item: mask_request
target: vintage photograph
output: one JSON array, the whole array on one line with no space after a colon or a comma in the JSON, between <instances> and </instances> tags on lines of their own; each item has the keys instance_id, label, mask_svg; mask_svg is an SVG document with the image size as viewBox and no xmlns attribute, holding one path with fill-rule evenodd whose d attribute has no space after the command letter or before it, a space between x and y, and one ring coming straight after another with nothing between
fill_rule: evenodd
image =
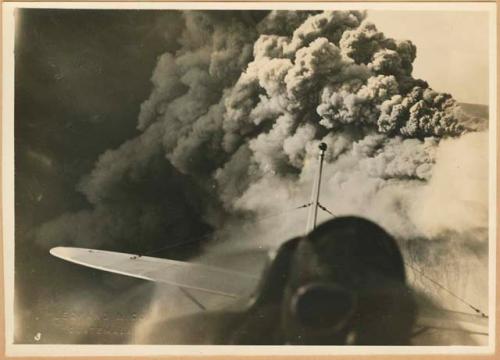
<instances>
[{"instance_id":1,"label":"vintage photograph","mask_svg":"<svg viewBox=\"0 0 500 360\"><path fill-rule=\"evenodd\" d=\"M13 127L13 148L3 153L13 159L12 220L13 238L4 238L6 277L12 276L12 289L4 290L12 301L12 311L6 314L13 349L19 345L261 345L400 346L472 346L479 349L493 344L491 285L495 220L491 164L496 158L496 141L491 132L495 114L496 74L491 64L496 55L491 29L496 29L495 4L466 4L465 8L415 6L324 3L311 7L235 4L228 8L212 5L127 7L37 6L19 4L3 16L12 16L13 34L12 71L12 116L3 119Z\"/></svg>"}]
</instances>

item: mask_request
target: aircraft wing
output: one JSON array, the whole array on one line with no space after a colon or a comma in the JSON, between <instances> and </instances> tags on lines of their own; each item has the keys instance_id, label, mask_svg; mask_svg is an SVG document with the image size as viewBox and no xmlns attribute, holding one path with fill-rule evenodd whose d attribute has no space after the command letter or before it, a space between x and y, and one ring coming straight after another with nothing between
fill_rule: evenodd
<instances>
[{"instance_id":1,"label":"aircraft wing","mask_svg":"<svg viewBox=\"0 0 500 360\"><path fill-rule=\"evenodd\" d=\"M479 315L458 312L446 310L438 310L442 313L436 312L427 312L424 310L419 316L417 322L419 326L445 330L458 330L481 335L488 335L488 319Z\"/></svg>"},{"instance_id":2,"label":"aircraft wing","mask_svg":"<svg viewBox=\"0 0 500 360\"><path fill-rule=\"evenodd\" d=\"M479 315L463 313L452 311L439 309L439 312L434 312L421 311L417 320L412 338L412 344L421 346L438 345L479 345L484 346L488 345L489 337L488 319Z\"/></svg>"},{"instance_id":3,"label":"aircraft wing","mask_svg":"<svg viewBox=\"0 0 500 360\"><path fill-rule=\"evenodd\" d=\"M243 298L252 295L258 284L259 276L246 273L203 264L187 262L108 251L81 248L65 247L57 247L50 250L51 254L64 260L92 268L142 279L173 285L183 289L188 289L235 298ZM419 304L420 311L415 328L414 340L420 338L425 342L430 331L446 332L451 334L449 338L456 338L458 333L471 334L482 337L488 336L488 319L478 315L440 309L429 304ZM195 303L197 297L193 294L187 294Z\"/></svg>"},{"instance_id":4,"label":"aircraft wing","mask_svg":"<svg viewBox=\"0 0 500 360\"><path fill-rule=\"evenodd\" d=\"M192 289L234 298L249 296L256 287L260 277L240 272L218 268L212 266L187 262L115 252L82 248L64 247L55 247L50 250L51 254L67 261L92 268L142 279L173 285L187 289Z\"/></svg>"}]
</instances>

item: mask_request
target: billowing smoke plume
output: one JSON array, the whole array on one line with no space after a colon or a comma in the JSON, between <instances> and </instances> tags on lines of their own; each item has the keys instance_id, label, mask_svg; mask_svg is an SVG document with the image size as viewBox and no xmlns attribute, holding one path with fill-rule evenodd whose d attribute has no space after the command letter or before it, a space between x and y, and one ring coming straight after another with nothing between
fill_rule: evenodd
<instances>
[{"instance_id":1,"label":"billowing smoke plume","mask_svg":"<svg viewBox=\"0 0 500 360\"><path fill-rule=\"evenodd\" d=\"M208 15L188 13L186 17L186 32L181 40L184 47L176 55L166 54L160 58L153 77L154 89L152 95L143 105L138 127L148 133L148 126L158 126L152 131L163 133L162 144L167 157L178 170L209 182L214 181L220 198L228 209L234 208L235 202L249 186L268 174L284 177L298 177L303 170L305 160L314 156L317 142L324 141L329 145L328 160L333 163L341 154L368 146L365 157L382 159L386 149L394 154L386 173L373 174L383 169L372 168L372 174L384 179L403 177L428 180L433 161L432 153L440 138L460 135L468 130L463 119L457 117L457 105L450 95L433 91L426 82L411 77L412 63L416 55L416 47L409 41L399 41L385 37L375 26L366 20L362 11L317 13L272 12L256 27L260 33L244 31L244 26L232 20L223 28L215 26L211 32L206 27ZM413 154L413 149L422 149Z\"/></svg>"},{"instance_id":2,"label":"billowing smoke plume","mask_svg":"<svg viewBox=\"0 0 500 360\"><path fill-rule=\"evenodd\" d=\"M217 145L222 115L224 111L222 99L227 87L235 82L241 71L251 59L253 43L257 37L255 23L266 14L262 12L198 12L190 11L184 13L185 27L179 40L180 48L175 54L167 53L160 56L152 77L154 88L150 98L142 104L137 127L141 131L140 135L126 142L118 148L106 152L100 156L93 171L82 180L78 188L87 198L91 209L65 215L42 226L38 233L39 242L45 245L70 244L80 246L95 246L127 249L131 251L146 251L167 245L180 243L192 237L198 237L208 230L203 219L204 214L215 222L218 199L208 194L212 187L210 181L197 181L181 174L206 174L224 161L226 156ZM170 162L164 157L167 152Z\"/></svg>"},{"instance_id":3,"label":"billowing smoke plume","mask_svg":"<svg viewBox=\"0 0 500 360\"><path fill-rule=\"evenodd\" d=\"M180 50L160 56L152 77L153 91L142 105L138 123L139 136L102 155L91 172L79 185L93 208L46 224L40 231L40 239L51 235L54 242L74 235L86 227L96 233L77 236L79 246L94 238L118 241L125 238L154 243L172 241L170 226L190 216L209 224L240 244L275 245L304 230L306 215L302 212L291 212L278 220L251 223L251 232L231 225L241 215L267 216L308 202L320 141L328 144L322 201L334 214L358 214L375 220L399 238L405 251L411 251L419 265L433 267L440 254L444 256L449 248L471 260L470 264L483 263L487 253L487 196L482 189L487 185L486 164L475 162L485 158L486 126L463 112L451 95L434 91L424 80L412 78L412 64L418 53L412 41L389 39L359 11L305 12L209 12L185 11L185 28L179 41ZM483 273L473 278L483 294L487 284ZM457 257L440 260L459 267ZM183 204L184 211L178 212L177 204Z\"/></svg>"}]
</instances>

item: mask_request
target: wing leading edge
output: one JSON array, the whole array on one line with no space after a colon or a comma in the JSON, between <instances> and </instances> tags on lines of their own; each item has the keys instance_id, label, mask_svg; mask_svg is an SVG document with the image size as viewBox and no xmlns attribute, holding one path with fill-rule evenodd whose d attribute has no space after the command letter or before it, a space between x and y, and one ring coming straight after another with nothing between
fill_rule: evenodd
<instances>
[{"instance_id":1,"label":"wing leading edge","mask_svg":"<svg viewBox=\"0 0 500 360\"><path fill-rule=\"evenodd\" d=\"M251 275L201 264L158 258L115 252L82 248L64 247L56 247L49 250L52 255L67 261L88 267L123 275L177 286L182 288L198 290L229 297L237 298L251 295L260 278Z\"/></svg>"}]
</instances>

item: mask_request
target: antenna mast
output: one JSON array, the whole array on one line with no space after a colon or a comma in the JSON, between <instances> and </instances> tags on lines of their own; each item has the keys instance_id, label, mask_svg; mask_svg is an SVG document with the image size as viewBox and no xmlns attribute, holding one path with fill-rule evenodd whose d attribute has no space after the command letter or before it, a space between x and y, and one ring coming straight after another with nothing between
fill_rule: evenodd
<instances>
[{"instance_id":1,"label":"antenna mast","mask_svg":"<svg viewBox=\"0 0 500 360\"><path fill-rule=\"evenodd\" d=\"M307 233L315 229L317 222L317 217L320 191L322 172L324 156L327 146L323 141L319 146L320 153L319 154L319 165L317 175L314 180L313 189L311 197L311 207L309 211L306 232Z\"/></svg>"}]
</instances>

